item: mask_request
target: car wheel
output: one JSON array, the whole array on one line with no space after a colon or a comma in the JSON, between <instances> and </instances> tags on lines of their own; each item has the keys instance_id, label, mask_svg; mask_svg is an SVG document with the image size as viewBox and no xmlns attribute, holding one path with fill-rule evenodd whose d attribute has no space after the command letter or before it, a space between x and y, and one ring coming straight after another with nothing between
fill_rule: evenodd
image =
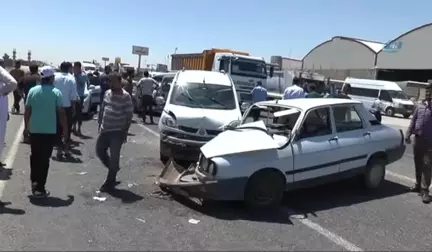
<instances>
[{"instance_id":1,"label":"car wheel","mask_svg":"<svg viewBox=\"0 0 432 252\"><path fill-rule=\"evenodd\" d=\"M412 115L410 114L404 114L403 116L404 118L408 118Z\"/></svg>"},{"instance_id":2,"label":"car wheel","mask_svg":"<svg viewBox=\"0 0 432 252\"><path fill-rule=\"evenodd\" d=\"M380 158L373 158L368 161L368 162L366 170L364 176L364 186L368 189L374 189L378 188L384 179L385 177L385 173L386 169L384 160Z\"/></svg>"},{"instance_id":3,"label":"car wheel","mask_svg":"<svg viewBox=\"0 0 432 252\"><path fill-rule=\"evenodd\" d=\"M394 108L390 107L388 108L387 108L385 112L387 116L392 116L390 117L394 116L395 113Z\"/></svg>"},{"instance_id":4,"label":"car wheel","mask_svg":"<svg viewBox=\"0 0 432 252\"><path fill-rule=\"evenodd\" d=\"M247 206L253 209L271 209L279 206L283 196L285 189L285 179L278 171L270 170L264 170L253 175L249 179L246 186L244 199Z\"/></svg>"}]
</instances>

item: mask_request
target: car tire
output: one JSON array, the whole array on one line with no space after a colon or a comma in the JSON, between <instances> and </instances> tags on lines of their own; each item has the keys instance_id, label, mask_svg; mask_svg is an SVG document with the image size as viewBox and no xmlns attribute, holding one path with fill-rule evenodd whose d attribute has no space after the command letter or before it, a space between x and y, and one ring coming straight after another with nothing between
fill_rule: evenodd
<instances>
[{"instance_id":1,"label":"car tire","mask_svg":"<svg viewBox=\"0 0 432 252\"><path fill-rule=\"evenodd\" d=\"M367 165L366 170L363 176L363 183L366 189L375 189L379 187L384 180L385 178L386 168L385 161L381 158L372 158L368 161Z\"/></svg>"},{"instance_id":2,"label":"car tire","mask_svg":"<svg viewBox=\"0 0 432 252\"><path fill-rule=\"evenodd\" d=\"M410 114L404 114L403 116L404 118L408 118L412 115Z\"/></svg>"},{"instance_id":3,"label":"car tire","mask_svg":"<svg viewBox=\"0 0 432 252\"><path fill-rule=\"evenodd\" d=\"M395 113L395 112L394 108L390 107L386 109L385 113L388 117L389 116L393 117Z\"/></svg>"},{"instance_id":4,"label":"car tire","mask_svg":"<svg viewBox=\"0 0 432 252\"><path fill-rule=\"evenodd\" d=\"M285 189L285 179L278 171L272 170L263 170L252 175L247 182L244 195L244 199L245 203L250 209L255 210L268 210L273 209L279 206L283 197Z\"/></svg>"}]
</instances>

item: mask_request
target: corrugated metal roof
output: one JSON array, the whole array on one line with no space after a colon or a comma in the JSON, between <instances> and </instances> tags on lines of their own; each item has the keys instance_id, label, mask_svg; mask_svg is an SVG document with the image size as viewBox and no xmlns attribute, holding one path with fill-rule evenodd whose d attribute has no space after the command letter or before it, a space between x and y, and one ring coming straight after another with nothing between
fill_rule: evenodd
<instances>
[{"instance_id":1,"label":"corrugated metal roof","mask_svg":"<svg viewBox=\"0 0 432 252\"><path fill-rule=\"evenodd\" d=\"M378 53L380 50L384 48L385 44L383 43L370 41L364 40L354 38L352 38L358 42L363 44L370 48L376 53Z\"/></svg>"}]
</instances>

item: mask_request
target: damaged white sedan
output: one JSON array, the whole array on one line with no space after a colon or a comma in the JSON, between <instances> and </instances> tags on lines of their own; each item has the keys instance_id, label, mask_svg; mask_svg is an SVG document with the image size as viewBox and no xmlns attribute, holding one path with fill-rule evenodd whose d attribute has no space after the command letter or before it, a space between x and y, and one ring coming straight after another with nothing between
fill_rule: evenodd
<instances>
[{"instance_id":1,"label":"damaged white sedan","mask_svg":"<svg viewBox=\"0 0 432 252\"><path fill-rule=\"evenodd\" d=\"M353 100L312 98L275 101L266 101L254 104L245 114L241 122L233 122L230 127L202 147L199 161L186 169L171 161L165 167L158 180L161 187L193 197L212 200L243 200L250 206L256 208L265 208L278 206L285 191L308 187L352 177L359 177L367 188L372 189L377 188L384 179L386 165L401 159L406 148L402 131L383 125L359 102Z\"/></svg>"}]
</instances>

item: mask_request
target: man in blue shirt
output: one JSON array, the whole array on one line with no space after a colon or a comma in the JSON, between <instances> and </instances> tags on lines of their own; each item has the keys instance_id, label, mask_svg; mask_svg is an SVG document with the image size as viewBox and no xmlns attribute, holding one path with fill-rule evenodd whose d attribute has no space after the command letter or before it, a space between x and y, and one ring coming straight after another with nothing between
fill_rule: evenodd
<instances>
[{"instance_id":1,"label":"man in blue shirt","mask_svg":"<svg viewBox=\"0 0 432 252\"><path fill-rule=\"evenodd\" d=\"M83 107L85 91L89 82L89 80L88 75L83 72L82 70L82 66L80 62L75 62L74 65L74 76L76 81L77 89L77 93L79 98L77 104L76 102L75 115L72 124L72 130L76 135L81 136L82 136L81 130L82 122L82 107Z\"/></svg>"},{"instance_id":2,"label":"man in blue shirt","mask_svg":"<svg viewBox=\"0 0 432 252\"><path fill-rule=\"evenodd\" d=\"M56 142L57 122L57 113L61 124L64 139L68 137L68 130L65 111L63 107L62 95L59 89L55 88L53 85L55 78L55 72L50 66L41 68L41 84L30 89L26 102L25 117L25 132L30 134L31 141L30 170L30 177L32 185L32 192L35 197L46 197L50 194L45 189L51 155Z\"/></svg>"},{"instance_id":3,"label":"man in blue shirt","mask_svg":"<svg viewBox=\"0 0 432 252\"><path fill-rule=\"evenodd\" d=\"M259 80L255 88L251 91L252 97L252 102L255 103L268 100L267 99L267 90L262 86L262 82L260 81ZM260 111L257 107L257 109L250 112L254 113L252 114L254 121L259 121Z\"/></svg>"},{"instance_id":4,"label":"man in blue shirt","mask_svg":"<svg viewBox=\"0 0 432 252\"><path fill-rule=\"evenodd\" d=\"M74 112L75 104L78 97L76 83L75 79L73 75L68 72L72 69L72 63L68 62L63 62L60 66L60 73L56 73L55 76L54 86L61 92L63 98L62 100L63 106L65 110L67 120L68 130L69 137L63 142L61 136L62 127L60 127L60 122L58 122L58 128L57 132L58 136L57 143L58 149L56 157L59 161L63 158L63 154L68 157L70 156L69 144L70 142L70 134L72 126L72 120Z\"/></svg>"}]
</instances>

